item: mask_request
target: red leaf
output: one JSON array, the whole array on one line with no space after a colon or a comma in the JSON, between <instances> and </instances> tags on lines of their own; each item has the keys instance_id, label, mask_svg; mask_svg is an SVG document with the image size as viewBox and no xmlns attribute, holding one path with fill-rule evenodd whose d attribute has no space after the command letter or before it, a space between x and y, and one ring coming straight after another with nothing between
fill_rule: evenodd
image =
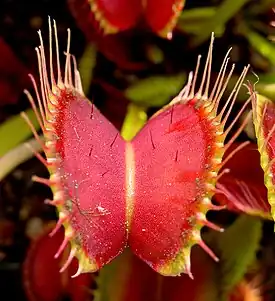
<instances>
[{"instance_id":1,"label":"red leaf","mask_svg":"<svg viewBox=\"0 0 275 301\"><path fill-rule=\"evenodd\" d=\"M179 266L189 259L188 249L197 225L196 216L201 213L204 217L205 212L199 200L207 191L206 184L210 179L207 171L203 166L212 165L212 160L215 155L215 136L212 132L212 126L202 110L197 110L194 106L195 100L188 103L177 103L168 109L162 112L150 120L142 130L134 139L132 143L135 156L136 180L134 206L131 216L131 230L129 238L129 244L133 251L155 269L165 274L179 274ZM212 152L206 151L209 145ZM181 254L180 258L176 257Z\"/></svg>"},{"instance_id":2,"label":"red leaf","mask_svg":"<svg viewBox=\"0 0 275 301\"><path fill-rule=\"evenodd\" d=\"M101 27L105 33L113 33L119 31L128 29L134 26L139 18L141 14L142 10L142 1L140 0L91 0L90 6L95 16Z\"/></svg>"},{"instance_id":3,"label":"red leaf","mask_svg":"<svg viewBox=\"0 0 275 301\"><path fill-rule=\"evenodd\" d=\"M178 18L184 6L185 0L147 0L145 8L145 15L147 22L154 32L166 38L172 38L172 31L176 24Z\"/></svg>"},{"instance_id":4,"label":"red leaf","mask_svg":"<svg viewBox=\"0 0 275 301\"><path fill-rule=\"evenodd\" d=\"M47 76L43 44L38 57L40 66L42 105L41 96L37 95L41 116L37 113L46 142L43 146L47 162L39 154L35 154L49 170L51 174L51 179L36 179L52 187L54 195L52 203L58 208L59 220L56 230L63 224L65 228L65 238L60 248L60 254L70 240L72 247L69 257L62 270L66 269L75 255L79 260L79 268L77 274L96 271L117 256L129 244L133 252L162 275L177 275L187 273L192 277L190 269L190 256L192 245L199 244L213 259L218 260L214 253L206 246L199 232L204 225L219 231L224 231L206 219L207 210L219 210L224 207L212 205L211 201L224 152L231 144L233 140L224 146L224 139L236 120L224 133L224 125L232 108L231 103L225 115L226 106L217 116L217 102L221 96L223 78L219 79L210 95L218 94L208 98L214 37L212 36L211 42L199 90L195 93L196 76L190 75L187 86L171 103L156 114L132 141L124 141L116 129L83 95L79 73L75 66L71 64L71 54L67 54L64 79L61 78L61 70L58 63L57 80L53 77L53 71ZM228 100L235 99L247 71L246 67ZM37 110L32 98L28 96L35 111ZM226 64L222 64L221 73L225 73ZM248 104L249 99L242 109Z\"/></svg>"},{"instance_id":5,"label":"red leaf","mask_svg":"<svg viewBox=\"0 0 275 301\"><path fill-rule=\"evenodd\" d=\"M271 207L271 213L274 220L275 216L275 208L274 201L275 195L274 191L275 179L274 175L275 173L275 134L274 136L275 127L274 123L275 117L275 107L274 102L260 95L256 95L252 88L253 87L249 87L250 93L253 98L253 118L258 145L261 161L261 166L264 172L264 176L265 184L267 188L268 192L268 200Z\"/></svg>"},{"instance_id":6,"label":"red leaf","mask_svg":"<svg viewBox=\"0 0 275 301\"><path fill-rule=\"evenodd\" d=\"M144 1L140 0L116 0L112 1L104 0L92 0L91 3L86 0L68 0L70 9L79 26L86 36L88 40L96 43L100 52L101 52L110 60L116 63L121 69L138 70L145 69L148 65L144 62L136 62L133 60L129 45L133 44L134 35L125 33L113 35L106 35L106 33L115 33L132 28L138 24L138 20L145 18L147 23L155 33L166 38L171 38L173 30L185 2L184 0L162 0L158 2L153 0Z\"/></svg>"},{"instance_id":7,"label":"red leaf","mask_svg":"<svg viewBox=\"0 0 275 301\"><path fill-rule=\"evenodd\" d=\"M66 253L69 253L67 248L59 259L55 259L54 256L59 246L62 242L64 235L63 229L58 231L53 238L49 237L49 233L53 230L53 226L49 225L44 234L42 235L32 243L24 261L23 272L23 282L25 290L30 301L53 301L61 299L62 296L67 295L71 296L71 300L77 301L86 300L88 295L87 290L91 284L93 278L88 274L84 274L74 279L69 277L77 271L77 260L74 259L67 274L60 274L59 270L62 266L62 261L66 260Z\"/></svg>"},{"instance_id":8,"label":"red leaf","mask_svg":"<svg viewBox=\"0 0 275 301\"><path fill-rule=\"evenodd\" d=\"M99 25L95 18L93 12L91 12L90 7L87 0L69 0L68 2L70 10L72 14L76 20L79 27L85 35L87 40L96 44L100 52L109 60L115 63L119 68L129 70L141 70L146 68L147 64L143 62L135 62L133 58L133 54L131 53L129 45L131 45L133 37L126 34L104 35L99 27Z\"/></svg>"},{"instance_id":9,"label":"red leaf","mask_svg":"<svg viewBox=\"0 0 275 301\"><path fill-rule=\"evenodd\" d=\"M267 190L264 184L264 174L260 166L260 156L256 144L251 143L240 150L225 164L224 169L228 169L231 171L223 175L218 182L217 187L225 193L217 193L214 198L221 203L227 205L227 209L248 214L261 216L267 218L271 218L270 213L270 206L267 200ZM225 154L225 158L241 144L235 143Z\"/></svg>"},{"instance_id":10,"label":"red leaf","mask_svg":"<svg viewBox=\"0 0 275 301\"><path fill-rule=\"evenodd\" d=\"M125 144L115 127L105 119L103 115L81 95L63 90L55 100L56 104L55 109L58 113L52 121L52 131L58 138L54 150L60 157L55 173L59 176L59 191L64 193L62 211L69 221L68 233L73 232L73 241L76 251L81 245L87 267L83 262L82 270L88 268L96 270L122 252L126 244L127 239L125 213L125 160L122 155L125 151ZM105 193L101 194L103 188Z\"/></svg>"}]
</instances>

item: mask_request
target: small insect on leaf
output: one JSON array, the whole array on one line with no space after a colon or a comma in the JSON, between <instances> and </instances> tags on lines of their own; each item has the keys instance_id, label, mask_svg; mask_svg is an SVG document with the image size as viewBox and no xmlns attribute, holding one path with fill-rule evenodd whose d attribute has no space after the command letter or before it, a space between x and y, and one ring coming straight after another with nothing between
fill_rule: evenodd
<instances>
[{"instance_id":1,"label":"small insect on leaf","mask_svg":"<svg viewBox=\"0 0 275 301\"><path fill-rule=\"evenodd\" d=\"M75 276L81 273L96 271L116 257L128 246L139 257L160 274L169 276L187 273L191 278L190 257L191 249L194 244L200 245L215 261L219 260L201 238L200 231L204 225L221 232L224 230L206 219L207 210L222 210L225 206L216 206L211 203L211 197L218 191L215 187L219 171L226 161L222 162L223 154L232 144L247 122L249 115L225 146L224 140L250 101L250 97L246 102L231 124L225 128L227 121L249 67L245 67L233 90L222 109L217 113L219 104L234 69L234 64L226 77L226 72L229 59L227 52L214 87L210 91L210 82L214 36L212 35L208 53L200 84L197 80L201 57L199 56L195 72L190 74L187 85L171 103L155 114L130 142L125 140L115 128L83 94L80 77L74 58L69 52L71 34L69 30L64 79L61 75L56 25L53 26L56 45L57 67L57 80L54 76L52 45L52 26L49 20L50 43L49 78L41 33L39 32L40 46L37 50L40 79L40 92L32 77L39 109L39 113L31 94L26 92L44 134L45 145L40 140L30 121L23 115L33 130L35 136L43 147L47 159L36 153L39 160L46 165L51 174L50 179L33 178L52 187L54 198L47 202L56 206L59 213L59 220L53 234L63 225L65 229L65 237L55 257L59 256L70 241L71 252L61 271L65 270L76 255L79 261L79 269ZM231 156L238 150L234 150Z\"/></svg>"}]
</instances>

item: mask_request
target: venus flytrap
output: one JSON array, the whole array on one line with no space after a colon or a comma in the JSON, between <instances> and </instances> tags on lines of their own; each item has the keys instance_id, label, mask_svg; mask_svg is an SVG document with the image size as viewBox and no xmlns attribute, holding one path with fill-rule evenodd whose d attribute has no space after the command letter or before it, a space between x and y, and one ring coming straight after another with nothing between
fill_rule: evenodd
<instances>
[{"instance_id":1,"label":"venus flytrap","mask_svg":"<svg viewBox=\"0 0 275 301\"><path fill-rule=\"evenodd\" d=\"M270 204L271 208L271 214L274 220L275 212L275 181L274 177L275 149L275 137L274 133L275 129L274 115L275 111L275 106L273 102L265 97L258 94L252 90L252 87L250 87L250 92L253 98L252 104L253 108L253 118L255 129L255 133L257 138L258 148L260 154L261 162L261 166L264 172L264 179L268 192L268 200Z\"/></svg>"},{"instance_id":2,"label":"venus flytrap","mask_svg":"<svg viewBox=\"0 0 275 301\"><path fill-rule=\"evenodd\" d=\"M51 187L54 195L52 200L47 202L57 207L59 220L53 234L62 226L66 227L64 240L54 257L58 257L70 242L71 251L61 271L66 269L74 257L78 257L79 267L74 277L82 273L97 271L124 251L126 247L161 275L173 276L185 273L192 277L190 262L190 254L193 245L198 244L217 262L217 257L201 238L201 229L203 225L223 233L221 228L206 219L206 213L210 210L220 210L226 207L212 204L211 198L219 190L215 187L222 167L236 152L248 143L242 144L223 161L223 156L243 129L250 115L245 120L233 136L224 144L225 139L249 103L251 98L247 100L231 124L226 126L227 121L249 68L245 67L232 92L218 113L219 104L234 69L234 64L226 76L229 57L229 50L225 57L213 89L210 85L214 38L212 34L209 50L203 70L201 82L198 82L201 56L199 56L195 72L189 75L188 83L175 99L155 114L130 141L124 139L116 129L85 96L82 90L80 77L74 57L69 53L71 33L68 29L68 43L64 73L60 65L57 32L55 21L53 28L50 20L49 24L50 38L50 54L49 65L46 61L42 36L39 31L40 46L36 49L40 76L39 88L34 80L35 100L27 93L44 135L45 143L41 141L28 118L22 114L45 151L46 159L39 154L35 153L38 159L48 168L51 175L49 179L34 177L34 180L45 184ZM52 36L54 32L56 46L57 77L54 76L53 63ZM39 113L36 105L37 101L39 108Z\"/></svg>"},{"instance_id":3,"label":"venus flytrap","mask_svg":"<svg viewBox=\"0 0 275 301\"><path fill-rule=\"evenodd\" d=\"M111 6L108 2L101 0L92 0L88 2L95 19L98 24L100 29L106 34L113 34L125 30L130 29L137 25L143 18L151 29L157 34L166 38L172 38L172 31L183 8L186 0L162 0L161 3L153 0L141 1L143 0L133 0L129 1L121 0L114 0ZM158 9L155 9L157 5Z\"/></svg>"}]
</instances>

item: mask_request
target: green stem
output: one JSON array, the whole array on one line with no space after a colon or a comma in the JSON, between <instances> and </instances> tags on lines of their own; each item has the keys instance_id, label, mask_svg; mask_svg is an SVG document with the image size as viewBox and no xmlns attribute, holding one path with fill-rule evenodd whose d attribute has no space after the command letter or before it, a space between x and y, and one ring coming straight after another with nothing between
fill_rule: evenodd
<instances>
[{"instance_id":1,"label":"green stem","mask_svg":"<svg viewBox=\"0 0 275 301\"><path fill-rule=\"evenodd\" d=\"M258 93L265 96L270 99L270 100L275 101L275 84L259 84L261 83L257 84L256 89Z\"/></svg>"},{"instance_id":2,"label":"green stem","mask_svg":"<svg viewBox=\"0 0 275 301\"><path fill-rule=\"evenodd\" d=\"M275 48L274 43L271 42L267 39L255 31L251 30L249 27L244 24L243 23L241 27L240 25L240 30L243 35L247 38L252 47L264 57L269 60L269 62L273 65L275 65Z\"/></svg>"},{"instance_id":3,"label":"green stem","mask_svg":"<svg viewBox=\"0 0 275 301\"><path fill-rule=\"evenodd\" d=\"M31 139L25 143L21 144L8 152L0 159L0 181L4 178L14 169L19 165L31 158L34 156L32 149L37 152L39 152L42 150L40 145L34 138L32 139ZM42 136L40 140L43 140ZM27 146L28 143L30 147Z\"/></svg>"},{"instance_id":4,"label":"green stem","mask_svg":"<svg viewBox=\"0 0 275 301\"><path fill-rule=\"evenodd\" d=\"M0 148L0 158L9 151L11 150L19 144L23 142L27 139L32 135L31 129L29 127L19 114L12 117L0 125L0 139L1 143ZM25 112L33 126L37 130L39 129L39 125L35 114L31 108Z\"/></svg>"},{"instance_id":5,"label":"green stem","mask_svg":"<svg viewBox=\"0 0 275 301\"><path fill-rule=\"evenodd\" d=\"M79 71L81 75L82 85L83 90L85 95L87 95L93 78L93 71L96 64L97 52L97 51L96 47L92 44L88 44L84 51L84 52L79 62Z\"/></svg>"},{"instance_id":6,"label":"green stem","mask_svg":"<svg viewBox=\"0 0 275 301\"><path fill-rule=\"evenodd\" d=\"M143 127L147 120L147 116L146 109L145 107L139 106L133 103L129 103L127 110L127 113L121 130L121 134L124 139L128 141L130 141L140 130Z\"/></svg>"}]
</instances>

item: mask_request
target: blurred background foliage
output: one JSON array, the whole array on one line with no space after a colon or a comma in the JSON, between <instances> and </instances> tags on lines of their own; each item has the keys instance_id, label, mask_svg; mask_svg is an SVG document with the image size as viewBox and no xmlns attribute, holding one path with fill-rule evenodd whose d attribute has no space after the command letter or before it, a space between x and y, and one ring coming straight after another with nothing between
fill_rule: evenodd
<instances>
[{"instance_id":1,"label":"blurred background foliage","mask_svg":"<svg viewBox=\"0 0 275 301\"><path fill-rule=\"evenodd\" d=\"M124 136L129 137L143 125L147 118L177 95L184 85L189 72L195 68L198 54L206 54L211 32L214 31L216 36L213 61L212 82L216 79L223 58L229 47L233 47L230 60L237 64L227 94L245 65L250 64L251 68L248 78L253 82L260 80L256 87L257 91L275 101L275 44L271 41L275 35L275 29L272 25L275 15L272 9L275 5L275 0L187 0L170 40L162 38L140 24L132 29L113 35L104 36L90 16L91 12L86 0L43 0L38 1L2 0L0 4L0 172L1 185L0 206L0 300L27 300L23 289L21 268L30 242L44 231L44 226L56 219L54 209L44 205L43 200L52 194L49 190L31 182L31 175L47 176L47 172L22 143L32 136L30 131L21 119L19 113L25 109L37 128L38 128L23 90L32 88L28 73L38 76L36 58L34 49L38 44L37 30L41 29L45 38L44 42L47 47L48 15L57 20L61 49L65 49L67 37L67 27L72 29L71 53L75 55L78 62L85 93L117 128L121 129ZM275 300L273 289L275 282L273 267L275 263L273 226L271 222L265 222L263 235L259 235L259 227L255 229L255 236L251 237L252 252L250 258L256 251L260 240L267 253L261 269L264 283L268 282L268 292L265 300ZM252 260L241 260L244 267L229 276L237 279L231 286L242 278ZM247 91L244 87L239 95L235 113L247 97ZM250 123L240 140L249 138L254 139L253 130ZM230 255L237 249L238 242L228 243ZM70 294L61 294L60 300L73 299ZM228 214L221 219L230 221L237 216ZM52 300L50 296L46 299L31 297L35 300ZM230 264L238 262L233 260L224 267L230 269ZM39 149L35 141L31 140L33 147ZM101 298L97 295L98 300L110 300L106 297ZM106 270L103 279L108 278ZM102 279L96 283L102 283ZM216 248L222 247L217 244Z\"/></svg>"}]
</instances>

